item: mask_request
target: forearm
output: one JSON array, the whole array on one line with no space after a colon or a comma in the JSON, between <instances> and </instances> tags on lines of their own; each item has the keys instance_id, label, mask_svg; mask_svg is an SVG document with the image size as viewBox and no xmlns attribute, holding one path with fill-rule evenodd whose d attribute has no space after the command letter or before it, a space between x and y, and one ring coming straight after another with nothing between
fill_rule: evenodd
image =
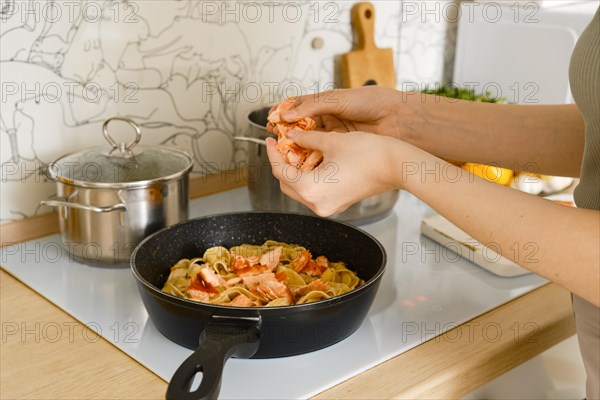
<instances>
[{"instance_id":1,"label":"forearm","mask_svg":"<svg viewBox=\"0 0 600 400\"><path fill-rule=\"evenodd\" d=\"M501 250L501 254L527 269L561 285L596 305L600 305L599 277L600 259L600 213L596 211L571 208L479 179L456 167L415 147L401 143L388 154L395 160L392 169L396 172L392 178L398 186L411 192L483 244L491 244Z\"/></svg>"},{"instance_id":2,"label":"forearm","mask_svg":"<svg viewBox=\"0 0 600 400\"><path fill-rule=\"evenodd\" d=\"M468 102L415 93L400 93L397 98L397 107L406 107L410 109L408 116L403 111L398 124L404 128L398 132L400 138L435 155L447 159L476 162L501 166L512 169L558 176L579 177L584 143L584 124L582 116L575 105L512 105Z\"/></svg>"}]
</instances>

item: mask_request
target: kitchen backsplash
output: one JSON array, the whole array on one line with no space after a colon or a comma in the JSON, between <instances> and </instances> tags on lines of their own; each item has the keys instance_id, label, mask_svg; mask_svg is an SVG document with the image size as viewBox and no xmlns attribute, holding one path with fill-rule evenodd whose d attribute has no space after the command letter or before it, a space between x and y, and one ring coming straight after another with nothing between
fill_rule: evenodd
<instances>
[{"instance_id":1,"label":"kitchen backsplash","mask_svg":"<svg viewBox=\"0 0 600 400\"><path fill-rule=\"evenodd\" d=\"M0 119L1 178L1 222L50 212L38 202L55 194L55 185L45 179L40 169L62 155L88 147L106 145L101 132L102 121L114 115L130 115L142 128L142 144L169 144L186 150L195 160L194 175L210 174L236 167L246 159L245 145L233 141L233 136L246 132L246 115L252 110L285 97L331 89L334 78L334 57L351 49L350 1L272 1L268 2L173 0L102 1L0 0L0 73L2 85ZM453 28L440 12L426 12L431 2L375 1L377 46L394 48L399 89L413 81L420 85L441 81L451 64ZM115 135L126 142L132 134L119 125Z\"/></svg>"}]
</instances>

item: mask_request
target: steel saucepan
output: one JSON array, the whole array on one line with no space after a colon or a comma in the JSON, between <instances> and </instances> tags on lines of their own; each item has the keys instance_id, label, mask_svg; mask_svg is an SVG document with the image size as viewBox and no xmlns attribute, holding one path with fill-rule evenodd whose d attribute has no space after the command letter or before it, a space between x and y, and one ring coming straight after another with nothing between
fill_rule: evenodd
<instances>
[{"instance_id":1,"label":"steel saucepan","mask_svg":"<svg viewBox=\"0 0 600 400\"><path fill-rule=\"evenodd\" d=\"M88 149L63 156L49 166L49 177L57 184L57 198L41 201L42 205L58 208L61 238L66 250L78 259L112 265L127 263L135 246L146 236L162 228L184 220L188 218L188 177L194 161L182 151L166 146L135 146L141 139L140 127L127 117L114 117L104 122L103 134L112 147ZM117 143L108 133L108 123L116 120L127 122L134 130L137 137L130 143Z\"/></svg>"},{"instance_id":2,"label":"steel saucepan","mask_svg":"<svg viewBox=\"0 0 600 400\"><path fill-rule=\"evenodd\" d=\"M259 139L255 141L241 139L249 142L248 147L249 151L248 160L248 185L251 203L255 210L266 211L277 211L299 213L314 215L309 208L285 195L280 188L279 181L273 176L266 150L262 142L269 134L266 129L268 112L271 107L265 107L252 112L248 116L249 129L247 139ZM399 190L392 190L365 199L353 205L343 212L334 215L329 218L356 224L372 222L388 215L396 203L399 196ZM335 171L325 171L334 173Z\"/></svg>"},{"instance_id":3,"label":"steel saucepan","mask_svg":"<svg viewBox=\"0 0 600 400\"><path fill-rule=\"evenodd\" d=\"M219 392L222 370L228 358L267 358L289 356L318 350L343 340L359 328L368 312L377 292L386 264L386 252L377 240L363 231L347 224L312 216L280 213L249 212L217 215L192 220L169 227L153 234L140 243L132 255L131 266L141 297L150 317L160 332L169 339L195 351L176 371L169 385L166 398L175 399L216 398ZM169 274L170 267L182 258L192 258L203 254L207 248L218 245L228 247L243 243L260 244L269 239L302 245L316 254L323 254L331 260L345 261L348 267L365 280L365 284L343 295L312 303L280 307L259 307L243 308L212 305L175 297L161 290ZM197 372L204 374L200 386L194 391L189 390Z\"/></svg>"}]
</instances>

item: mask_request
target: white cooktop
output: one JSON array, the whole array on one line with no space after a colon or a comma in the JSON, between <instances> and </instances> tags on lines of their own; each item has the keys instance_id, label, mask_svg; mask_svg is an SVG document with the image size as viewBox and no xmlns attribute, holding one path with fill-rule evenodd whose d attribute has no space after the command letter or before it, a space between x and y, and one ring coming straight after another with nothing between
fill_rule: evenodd
<instances>
[{"instance_id":1,"label":"white cooktop","mask_svg":"<svg viewBox=\"0 0 600 400\"><path fill-rule=\"evenodd\" d=\"M220 395L224 399L281 399L308 398L479 315L547 283L544 279L532 274L513 278L500 278L484 270L419 234L421 219L434 213L430 208L408 193L402 192L392 214L376 222L360 227L375 236L384 246L388 255L388 265L372 309L359 330L347 339L326 349L303 355L284 358L261 360L229 360L225 367ZM167 381L182 361L190 355L191 351L171 342L160 334L149 319L139 296L133 276L128 268L114 269L90 266L72 261L61 246L59 235L48 237L0 249L0 263L4 269L78 320L99 333L107 340ZM195 217L225 212L251 210L247 189L242 188L194 200L190 203L190 216Z\"/></svg>"}]
</instances>

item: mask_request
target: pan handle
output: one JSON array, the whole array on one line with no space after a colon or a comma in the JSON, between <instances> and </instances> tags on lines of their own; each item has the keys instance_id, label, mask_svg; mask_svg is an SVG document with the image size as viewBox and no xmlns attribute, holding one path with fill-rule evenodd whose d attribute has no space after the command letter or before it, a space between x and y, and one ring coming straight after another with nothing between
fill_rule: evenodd
<instances>
[{"instance_id":1,"label":"pan handle","mask_svg":"<svg viewBox=\"0 0 600 400\"><path fill-rule=\"evenodd\" d=\"M73 208L99 213L103 213L117 211L127 211L125 204L121 203L110 205L111 206L102 207L87 205L74 202L71 202L60 199L53 200L42 200L39 204L50 207L64 207Z\"/></svg>"},{"instance_id":2,"label":"pan handle","mask_svg":"<svg viewBox=\"0 0 600 400\"><path fill-rule=\"evenodd\" d=\"M267 144L266 143L265 139L261 139L249 137L241 136L235 136L233 140L250 142L261 145L266 147Z\"/></svg>"},{"instance_id":3,"label":"pan handle","mask_svg":"<svg viewBox=\"0 0 600 400\"><path fill-rule=\"evenodd\" d=\"M234 356L238 358L249 358L257 352L260 342L260 334L261 320L260 316L254 317L226 317L213 315L201 335L200 340L200 346L180 366L174 374L169 384L166 395L167 400L185 400L216 399L219 393L223 369L227 360ZM202 379L199 386L196 390L190 391L197 373L202 373Z\"/></svg>"}]
</instances>

